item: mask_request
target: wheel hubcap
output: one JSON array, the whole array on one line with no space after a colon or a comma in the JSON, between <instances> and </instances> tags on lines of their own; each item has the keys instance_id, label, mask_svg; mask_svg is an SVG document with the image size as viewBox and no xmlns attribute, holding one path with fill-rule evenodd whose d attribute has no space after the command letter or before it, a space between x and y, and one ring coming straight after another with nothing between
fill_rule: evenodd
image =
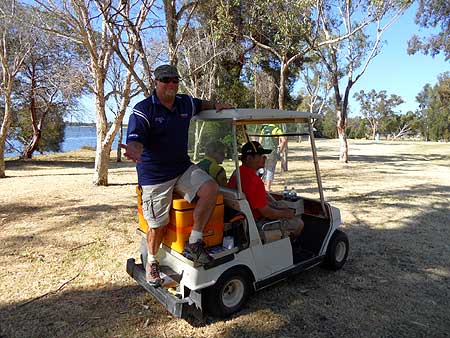
<instances>
[{"instance_id":1,"label":"wheel hubcap","mask_svg":"<svg viewBox=\"0 0 450 338\"><path fill-rule=\"evenodd\" d=\"M235 306L239 304L239 303L242 299L244 295L244 284L241 280L235 279L230 281L225 285L222 293L222 297L223 303L225 306L230 308Z\"/></svg>"},{"instance_id":2,"label":"wheel hubcap","mask_svg":"<svg viewBox=\"0 0 450 338\"><path fill-rule=\"evenodd\" d=\"M346 253L346 246L344 242L339 242L338 244L337 242L335 253L335 259L337 262L341 262L344 258Z\"/></svg>"}]
</instances>

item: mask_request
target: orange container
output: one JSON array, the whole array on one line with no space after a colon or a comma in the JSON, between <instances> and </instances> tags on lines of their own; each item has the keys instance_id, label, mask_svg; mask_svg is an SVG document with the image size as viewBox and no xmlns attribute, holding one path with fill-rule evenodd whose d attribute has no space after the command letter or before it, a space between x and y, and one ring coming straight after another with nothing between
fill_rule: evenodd
<instances>
[{"instance_id":1,"label":"orange container","mask_svg":"<svg viewBox=\"0 0 450 338\"><path fill-rule=\"evenodd\" d=\"M165 245L178 252L182 252L192 230L193 224L193 211L195 207L195 203L190 203L175 194L173 196L172 207L170 211L170 218L169 223L166 227L166 233L162 241ZM215 208L211 217L203 232L203 240L207 247L215 246L221 244L223 240L224 214L223 195L218 195ZM139 227L142 231L147 232L148 226L146 221L143 216L142 209L142 193L140 187L137 187L138 203Z\"/></svg>"}]
</instances>

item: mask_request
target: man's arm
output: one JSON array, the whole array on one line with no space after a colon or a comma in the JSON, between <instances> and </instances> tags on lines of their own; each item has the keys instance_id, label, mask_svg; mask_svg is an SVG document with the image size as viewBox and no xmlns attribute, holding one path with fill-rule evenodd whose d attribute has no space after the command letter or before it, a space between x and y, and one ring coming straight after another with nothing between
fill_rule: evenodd
<instances>
[{"instance_id":1,"label":"man's arm","mask_svg":"<svg viewBox=\"0 0 450 338\"><path fill-rule=\"evenodd\" d=\"M294 217L294 210L288 208L286 209L277 209L273 208L268 205L265 206L257 209L263 217L270 219L274 219L287 218L289 219Z\"/></svg>"},{"instance_id":2,"label":"man's arm","mask_svg":"<svg viewBox=\"0 0 450 338\"><path fill-rule=\"evenodd\" d=\"M201 110L215 110L220 111L224 109L229 109L233 108L232 106L228 104L224 104L212 101L204 100L202 100L201 105Z\"/></svg>"},{"instance_id":3,"label":"man's arm","mask_svg":"<svg viewBox=\"0 0 450 338\"><path fill-rule=\"evenodd\" d=\"M127 144L120 144L119 146L127 151L124 154L126 157L134 162L140 162L140 160L143 150L143 145L139 142L136 141L132 141Z\"/></svg>"}]
</instances>

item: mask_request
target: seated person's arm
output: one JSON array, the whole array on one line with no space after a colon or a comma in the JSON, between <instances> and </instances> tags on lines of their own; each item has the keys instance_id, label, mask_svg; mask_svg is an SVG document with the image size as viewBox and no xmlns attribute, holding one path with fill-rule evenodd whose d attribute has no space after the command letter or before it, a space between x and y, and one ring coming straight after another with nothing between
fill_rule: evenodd
<instances>
[{"instance_id":1,"label":"seated person's arm","mask_svg":"<svg viewBox=\"0 0 450 338\"><path fill-rule=\"evenodd\" d=\"M270 219L274 219L287 218L289 219L294 217L294 210L288 208L284 209L277 209L273 208L268 205L265 206L257 209L263 217Z\"/></svg>"},{"instance_id":2,"label":"seated person's arm","mask_svg":"<svg viewBox=\"0 0 450 338\"><path fill-rule=\"evenodd\" d=\"M224 169L225 168L221 168L219 172L216 177L216 180L220 187L221 186L226 187L227 185L227 180L226 173Z\"/></svg>"}]
</instances>

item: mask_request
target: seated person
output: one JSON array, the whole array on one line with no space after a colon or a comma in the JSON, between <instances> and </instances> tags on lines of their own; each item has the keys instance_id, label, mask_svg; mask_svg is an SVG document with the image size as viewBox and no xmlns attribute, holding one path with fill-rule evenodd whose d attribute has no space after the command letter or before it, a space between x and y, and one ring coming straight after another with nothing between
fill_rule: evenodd
<instances>
[{"instance_id":1,"label":"seated person","mask_svg":"<svg viewBox=\"0 0 450 338\"><path fill-rule=\"evenodd\" d=\"M265 223L269 220L286 219L282 223L284 228L282 230L288 232L293 244L303 230L304 224L300 216L294 216L294 210L290 209L279 201L275 203L268 200L263 181L257 175L257 170L264 167L266 158L265 154L269 154L271 150L263 148L259 142L253 141L247 143L242 147L241 154L242 165L239 167L242 189L245 194L248 201L254 217L257 224ZM233 173L227 187L235 189L237 188L235 173Z\"/></svg>"},{"instance_id":2,"label":"seated person","mask_svg":"<svg viewBox=\"0 0 450 338\"><path fill-rule=\"evenodd\" d=\"M219 185L225 187L227 184L227 180L226 173L223 167L218 164L222 164L225 157L225 146L222 142L218 141L212 141L206 145L205 154L205 158L196 164L214 178Z\"/></svg>"}]
</instances>

